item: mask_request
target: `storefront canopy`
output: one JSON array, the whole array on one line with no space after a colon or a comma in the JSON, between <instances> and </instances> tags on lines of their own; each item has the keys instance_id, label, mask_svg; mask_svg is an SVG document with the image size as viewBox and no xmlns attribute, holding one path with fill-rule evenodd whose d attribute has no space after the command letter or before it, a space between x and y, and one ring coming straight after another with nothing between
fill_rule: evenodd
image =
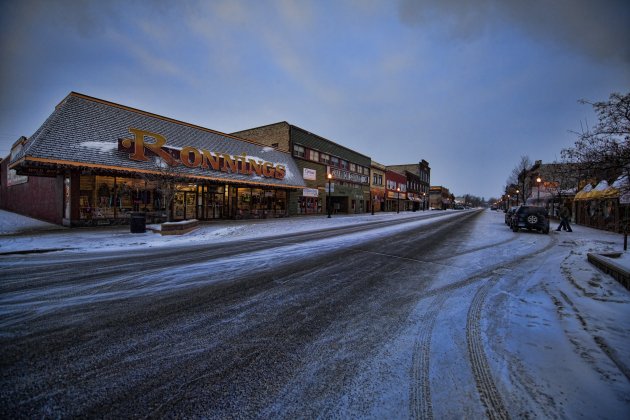
<instances>
[{"instance_id":1,"label":"storefront canopy","mask_svg":"<svg viewBox=\"0 0 630 420\"><path fill-rule=\"evenodd\" d=\"M599 200L606 199L615 198L619 196L619 190L609 185L606 180L602 180L593 188L591 184L587 184L575 197L576 200Z\"/></svg>"}]
</instances>

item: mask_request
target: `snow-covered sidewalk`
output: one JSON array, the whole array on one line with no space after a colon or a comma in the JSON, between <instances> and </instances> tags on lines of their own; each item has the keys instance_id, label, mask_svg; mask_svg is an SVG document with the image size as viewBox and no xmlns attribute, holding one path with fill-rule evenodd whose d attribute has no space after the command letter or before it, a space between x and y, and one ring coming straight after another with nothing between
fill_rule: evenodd
<instances>
[{"instance_id":1,"label":"snow-covered sidewalk","mask_svg":"<svg viewBox=\"0 0 630 420\"><path fill-rule=\"evenodd\" d=\"M88 252L92 251L185 245L190 245L195 243L220 242L268 237L299 232L316 231L323 229L397 219L418 218L452 214L454 210L439 212L434 211L416 212L385 213L350 215L334 215L329 219L325 215L256 220L222 220L202 222L199 228L189 233L182 235L163 236L151 230L149 225L146 233L130 233L129 226L82 228L67 228L33 219L6 211L0 210L0 253L38 251L50 249L78 252Z\"/></svg>"}]
</instances>

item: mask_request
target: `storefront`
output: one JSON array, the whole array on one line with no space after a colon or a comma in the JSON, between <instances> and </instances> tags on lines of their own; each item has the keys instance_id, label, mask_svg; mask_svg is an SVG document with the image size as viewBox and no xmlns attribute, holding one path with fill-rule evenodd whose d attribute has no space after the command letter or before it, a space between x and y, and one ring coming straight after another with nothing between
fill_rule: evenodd
<instances>
[{"instance_id":1,"label":"storefront","mask_svg":"<svg viewBox=\"0 0 630 420\"><path fill-rule=\"evenodd\" d=\"M207 220L226 218L267 218L288 216L288 192L304 189L305 183L290 154L233 136L71 92L56 108L52 115L32 137L15 143L6 174L27 179L18 186L21 196L33 194L32 199L22 200L20 212L27 215L33 214L38 203L34 189L29 187L28 180L37 177L50 178L50 195L63 197L62 204L49 219L70 226L106 225L128 223L132 212L144 212L149 222L192 219ZM9 198L19 190L8 185L5 195Z\"/></svg>"},{"instance_id":2,"label":"storefront","mask_svg":"<svg viewBox=\"0 0 630 420\"><path fill-rule=\"evenodd\" d=\"M406 203L407 199L407 180L405 175L387 169L386 174L386 183L385 206L385 211L396 212L404 211L407 207Z\"/></svg>"},{"instance_id":3,"label":"storefront","mask_svg":"<svg viewBox=\"0 0 630 420\"><path fill-rule=\"evenodd\" d=\"M594 188L589 182L575 195L574 202L574 214L576 223L582 225L594 228L621 233L625 231L630 221L630 195L628 192L628 178L625 176L620 176L610 186L606 180L601 180Z\"/></svg>"}]
</instances>

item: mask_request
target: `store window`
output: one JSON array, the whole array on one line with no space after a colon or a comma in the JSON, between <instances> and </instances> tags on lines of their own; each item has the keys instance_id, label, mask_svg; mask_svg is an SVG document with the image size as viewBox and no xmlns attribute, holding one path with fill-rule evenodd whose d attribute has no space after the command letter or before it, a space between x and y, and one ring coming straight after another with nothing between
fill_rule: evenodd
<instances>
[{"instance_id":1,"label":"store window","mask_svg":"<svg viewBox=\"0 0 630 420\"><path fill-rule=\"evenodd\" d=\"M140 179L93 175L80 175L79 215L81 220L96 220L97 224L112 219L127 219L132 211L154 212L164 210L164 204L161 199L156 183Z\"/></svg>"},{"instance_id":2,"label":"store window","mask_svg":"<svg viewBox=\"0 0 630 420\"><path fill-rule=\"evenodd\" d=\"M322 199L319 197L308 197L300 196L298 199L298 214L317 214L322 212Z\"/></svg>"},{"instance_id":3,"label":"store window","mask_svg":"<svg viewBox=\"0 0 630 420\"><path fill-rule=\"evenodd\" d=\"M244 187L232 188L234 192L235 208L235 212L234 216L238 219L261 218L281 217L286 215L286 191Z\"/></svg>"},{"instance_id":4,"label":"store window","mask_svg":"<svg viewBox=\"0 0 630 420\"><path fill-rule=\"evenodd\" d=\"M320 157L319 156L319 151L309 150L309 154L308 159L313 160L311 161L319 162Z\"/></svg>"},{"instance_id":5,"label":"store window","mask_svg":"<svg viewBox=\"0 0 630 420\"><path fill-rule=\"evenodd\" d=\"M327 164L330 162L330 156L328 154L322 153L320 155L321 162Z\"/></svg>"}]
</instances>

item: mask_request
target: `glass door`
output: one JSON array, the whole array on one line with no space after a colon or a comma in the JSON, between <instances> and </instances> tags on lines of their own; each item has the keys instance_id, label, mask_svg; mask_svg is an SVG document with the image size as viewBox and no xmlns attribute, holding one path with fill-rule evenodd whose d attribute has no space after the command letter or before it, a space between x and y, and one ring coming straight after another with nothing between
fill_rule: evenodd
<instances>
[{"instance_id":1,"label":"glass door","mask_svg":"<svg viewBox=\"0 0 630 420\"><path fill-rule=\"evenodd\" d=\"M223 187L208 186L204 195L205 199L205 212L203 216L206 219L219 219L223 217L223 206L224 198Z\"/></svg>"},{"instance_id":2,"label":"glass door","mask_svg":"<svg viewBox=\"0 0 630 420\"><path fill-rule=\"evenodd\" d=\"M185 217L185 192L176 192L173 202L173 220L183 220Z\"/></svg>"}]
</instances>

